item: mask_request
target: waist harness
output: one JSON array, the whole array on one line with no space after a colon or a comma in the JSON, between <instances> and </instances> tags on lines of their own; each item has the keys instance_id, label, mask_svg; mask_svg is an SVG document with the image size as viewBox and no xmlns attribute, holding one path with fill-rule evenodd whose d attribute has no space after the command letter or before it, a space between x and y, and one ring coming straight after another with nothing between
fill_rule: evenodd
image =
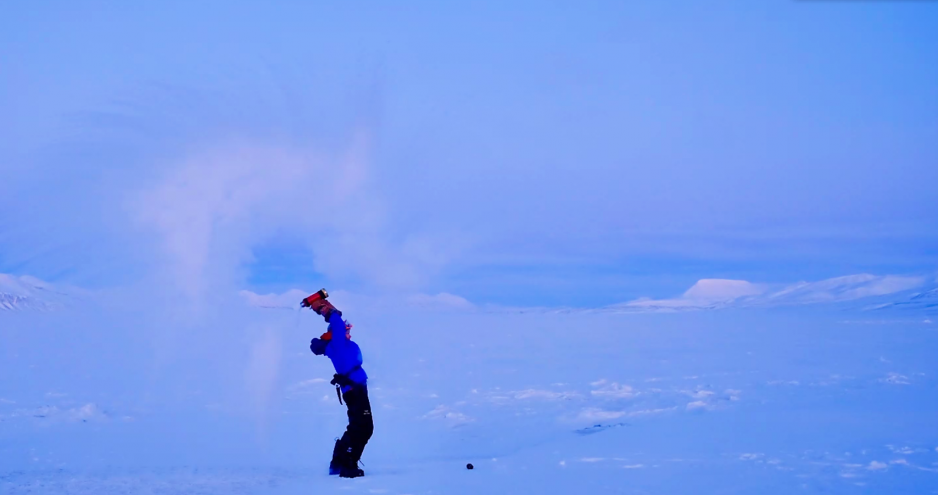
<instances>
[{"instance_id":1,"label":"waist harness","mask_svg":"<svg viewBox=\"0 0 938 495\"><path fill-rule=\"evenodd\" d=\"M361 369L361 365L357 365L346 373L342 374L336 373L330 383L330 384L335 385L338 399L341 405L343 403L341 393L343 387L347 386L351 388L356 383L348 377L354 372Z\"/></svg>"}]
</instances>

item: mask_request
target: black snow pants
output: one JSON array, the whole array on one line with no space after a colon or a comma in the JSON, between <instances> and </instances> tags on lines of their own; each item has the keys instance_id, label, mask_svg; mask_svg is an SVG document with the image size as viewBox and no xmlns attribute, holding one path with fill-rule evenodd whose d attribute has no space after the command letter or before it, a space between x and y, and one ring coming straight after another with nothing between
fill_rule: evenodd
<instances>
[{"instance_id":1,"label":"black snow pants","mask_svg":"<svg viewBox=\"0 0 938 495\"><path fill-rule=\"evenodd\" d=\"M349 390L343 393L343 397L348 409L349 424L343 436L336 442L332 461L338 466L345 466L352 467L356 466L361 457L366 444L372 436L374 428L370 404L366 386L356 384Z\"/></svg>"}]
</instances>

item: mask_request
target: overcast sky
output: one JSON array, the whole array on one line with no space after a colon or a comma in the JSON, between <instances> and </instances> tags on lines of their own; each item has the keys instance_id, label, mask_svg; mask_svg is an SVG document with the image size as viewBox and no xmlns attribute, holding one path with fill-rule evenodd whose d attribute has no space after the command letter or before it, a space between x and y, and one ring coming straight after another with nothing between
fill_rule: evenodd
<instances>
[{"instance_id":1,"label":"overcast sky","mask_svg":"<svg viewBox=\"0 0 938 495\"><path fill-rule=\"evenodd\" d=\"M935 277L938 250L938 2L746 1L710 2L523 2L386 2L18 2L0 18L0 272L36 276L49 281L108 288L152 283L194 298L215 291L335 287L357 292L450 292L481 303L595 305L680 294L701 277L785 283L861 273Z\"/></svg>"}]
</instances>

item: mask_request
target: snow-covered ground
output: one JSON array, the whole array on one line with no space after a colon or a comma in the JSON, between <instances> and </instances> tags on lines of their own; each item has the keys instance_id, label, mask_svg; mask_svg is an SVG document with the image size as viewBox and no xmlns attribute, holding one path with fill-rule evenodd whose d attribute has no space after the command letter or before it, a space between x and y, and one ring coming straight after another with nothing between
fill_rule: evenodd
<instances>
[{"instance_id":1,"label":"snow-covered ground","mask_svg":"<svg viewBox=\"0 0 938 495\"><path fill-rule=\"evenodd\" d=\"M377 430L364 455L366 478L347 480L325 475L333 440L344 428L345 414L327 380L332 374L329 362L308 352L308 340L324 330L316 314L236 304L222 312L164 315L138 307L98 306L50 312L0 312L0 493L122 494L127 493L412 493L661 493L938 493L938 327L927 312L890 308L873 312L833 306L620 314L615 312L490 310L461 305L391 304L347 298L344 305L364 354Z\"/></svg>"}]
</instances>

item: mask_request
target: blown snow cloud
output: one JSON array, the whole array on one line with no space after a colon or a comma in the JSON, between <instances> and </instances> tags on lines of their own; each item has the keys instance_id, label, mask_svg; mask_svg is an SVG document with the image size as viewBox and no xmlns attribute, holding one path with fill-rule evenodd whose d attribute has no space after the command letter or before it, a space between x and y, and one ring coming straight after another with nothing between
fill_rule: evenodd
<instances>
[{"instance_id":1,"label":"blown snow cloud","mask_svg":"<svg viewBox=\"0 0 938 495\"><path fill-rule=\"evenodd\" d=\"M375 208L356 196L363 192L366 174L364 162L355 153L347 160L330 160L311 151L264 145L238 143L218 146L182 159L159 183L139 192L131 202L139 224L156 234L163 247L163 257L176 284L191 297L199 296L212 282L231 282L240 267L252 259L251 248L289 225L305 232L328 231L336 228L340 211L354 210L352 216L358 220L346 226L360 234L369 232L369 223L374 224ZM355 232L347 233L342 239L358 237Z\"/></svg>"},{"instance_id":2,"label":"blown snow cloud","mask_svg":"<svg viewBox=\"0 0 938 495\"><path fill-rule=\"evenodd\" d=\"M129 202L137 225L155 236L168 277L185 294L196 299L213 286L235 287L253 259L252 249L260 244L277 240L285 232L309 249L309 264L327 276L359 278L380 286L406 287L418 285L437 267L446 263L450 252L436 239L415 234L398 239L388 234L387 209L371 182L368 160L368 138L363 134L355 138L346 152L337 156L327 156L310 149L253 142L234 142L211 147L178 160L159 181L137 191Z\"/></svg>"}]
</instances>

